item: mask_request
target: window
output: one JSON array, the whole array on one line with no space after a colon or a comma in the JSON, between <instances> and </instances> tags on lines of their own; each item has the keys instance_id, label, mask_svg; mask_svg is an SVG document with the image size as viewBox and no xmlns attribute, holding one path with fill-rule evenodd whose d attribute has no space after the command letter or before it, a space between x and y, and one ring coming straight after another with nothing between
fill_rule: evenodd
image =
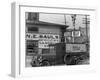
<instances>
[{"instance_id":1,"label":"window","mask_svg":"<svg viewBox=\"0 0 100 80\"><path fill-rule=\"evenodd\" d=\"M38 41L32 40L27 40L26 43L26 55L32 55L38 53Z\"/></svg>"},{"instance_id":2,"label":"window","mask_svg":"<svg viewBox=\"0 0 100 80\"><path fill-rule=\"evenodd\" d=\"M39 19L39 13L33 13L29 12L28 15L28 20L34 21L38 21Z\"/></svg>"},{"instance_id":3,"label":"window","mask_svg":"<svg viewBox=\"0 0 100 80\"><path fill-rule=\"evenodd\" d=\"M38 28L36 27L28 27L28 32L38 32Z\"/></svg>"}]
</instances>

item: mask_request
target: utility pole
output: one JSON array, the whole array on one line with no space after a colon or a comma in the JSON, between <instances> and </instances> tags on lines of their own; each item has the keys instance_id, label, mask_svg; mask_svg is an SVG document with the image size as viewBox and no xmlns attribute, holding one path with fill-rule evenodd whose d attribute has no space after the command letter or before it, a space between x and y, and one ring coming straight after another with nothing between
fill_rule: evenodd
<instances>
[{"instance_id":1,"label":"utility pole","mask_svg":"<svg viewBox=\"0 0 100 80\"><path fill-rule=\"evenodd\" d=\"M88 29L90 22L88 16L89 15L85 15L85 18L83 18L84 23L82 24L85 24L86 28L86 40L87 42L89 38L88 35Z\"/></svg>"},{"instance_id":2,"label":"utility pole","mask_svg":"<svg viewBox=\"0 0 100 80\"><path fill-rule=\"evenodd\" d=\"M76 14L73 14L71 15L73 24L74 29L72 30L74 30L73 33L73 44L75 41L75 26Z\"/></svg>"},{"instance_id":3,"label":"utility pole","mask_svg":"<svg viewBox=\"0 0 100 80\"><path fill-rule=\"evenodd\" d=\"M64 13L64 18L65 24L66 26L66 15Z\"/></svg>"},{"instance_id":4,"label":"utility pole","mask_svg":"<svg viewBox=\"0 0 100 80\"><path fill-rule=\"evenodd\" d=\"M64 20L65 22L64 22L65 23L65 27L63 27L61 28L61 32L62 32L61 42L63 42L64 43L65 41L64 33L66 32L66 29L68 27L66 22L66 15L64 14ZM66 27L67 26L67 27Z\"/></svg>"}]
</instances>

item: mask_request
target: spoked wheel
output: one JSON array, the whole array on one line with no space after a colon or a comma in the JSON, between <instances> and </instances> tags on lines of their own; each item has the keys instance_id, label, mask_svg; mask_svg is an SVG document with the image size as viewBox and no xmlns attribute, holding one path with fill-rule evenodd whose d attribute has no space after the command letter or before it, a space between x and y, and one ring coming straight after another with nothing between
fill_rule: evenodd
<instances>
[{"instance_id":1,"label":"spoked wheel","mask_svg":"<svg viewBox=\"0 0 100 80\"><path fill-rule=\"evenodd\" d=\"M37 62L33 61L30 63L32 67L36 67L36 63Z\"/></svg>"},{"instance_id":2,"label":"spoked wheel","mask_svg":"<svg viewBox=\"0 0 100 80\"><path fill-rule=\"evenodd\" d=\"M46 61L43 61L39 64L42 66L49 66L50 65L49 61L45 60Z\"/></svg>"}]
</instances>

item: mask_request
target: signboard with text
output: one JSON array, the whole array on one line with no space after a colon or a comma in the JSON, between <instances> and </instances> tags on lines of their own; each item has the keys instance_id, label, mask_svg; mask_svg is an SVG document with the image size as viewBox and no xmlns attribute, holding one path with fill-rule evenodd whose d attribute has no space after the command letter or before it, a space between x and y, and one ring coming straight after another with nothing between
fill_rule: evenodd
<instances>
[{"instance_id":1,"label":"signboard with text","mask_svg":"<svg viewBox=\"0 0 100 80\"><path fill-rule=\"evenodd\" d=\"M86 52L86 45L84 44L66 44L66 52Z\"/></svg>"},{"instance_id":2,"label":"signboard with text","mask_svg":"<svg viewBox=\"0 0 100 80\"><path fill-rule=\"evenodd\" d=\"M39 48L49 48L49 44L53 44L58 43L60 42L60 38L59 34L51 34L47 33L49 34L45 33L47 34L41 33L42 34L37 33L39 34L35 33L26 33L26 39L29 40L38 40L38 44Z\"/></svg>"}]
</instances>

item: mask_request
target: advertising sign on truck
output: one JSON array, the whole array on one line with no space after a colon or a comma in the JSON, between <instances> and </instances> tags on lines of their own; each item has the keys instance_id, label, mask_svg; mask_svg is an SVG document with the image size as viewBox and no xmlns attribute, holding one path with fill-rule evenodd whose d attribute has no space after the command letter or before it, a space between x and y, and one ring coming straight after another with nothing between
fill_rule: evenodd
<instances>
[{"instance_id":1,"label":"advertising sign on truck","mask_svg":"<svg viewBox=\"0 0 100 80\"><path fill-rule=\"evenodd\" d=\"M86 45L84 44L66 44L66 52L86 52Z\"/></svg>"}]
</instances>

